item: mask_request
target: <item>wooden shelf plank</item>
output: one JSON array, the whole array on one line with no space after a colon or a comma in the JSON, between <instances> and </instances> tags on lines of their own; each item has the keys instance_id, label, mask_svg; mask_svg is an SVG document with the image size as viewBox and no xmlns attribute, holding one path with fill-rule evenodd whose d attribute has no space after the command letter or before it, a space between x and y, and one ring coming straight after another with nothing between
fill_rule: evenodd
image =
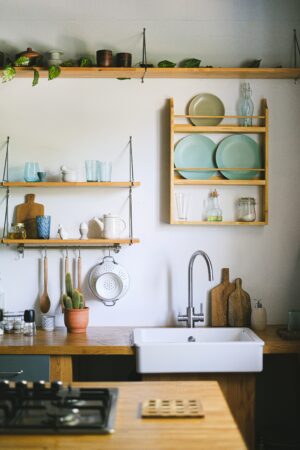
<instances>
[{"instance_id":1,"label":"wooden shelf plank","mask_svg":"<svg viewBox=\"0 0 300 450\"><path fill-rule=\"evenodd\" d=\"M266 127L256 126L247 127L235 125L229 125L207 126L196 126L189 124L174 124L174 132L177 133L236 133L251 134L266 133Z\"/></svg>"},{"instance_id":2,"label":"wooden shelf plank","mask_svg":"<svg viewBox=\"0 0 300 450\"><path fill-rule=\"evenodd\" d=\"M200 221L177 221L175 220L170 223L177 225L198 225L217 226L221 226L225 225L232 226L262 226L267 225L267 223L262 221L248 222L227 221L216 222Z\"/></svg>"},{"instance_id":3,"label":"wooden shelf plank","mask_svg":"<svg viewBox=\"0 0 300 450\"><path fill-rule=\"evenodd\" d=\"M177 185L231 185L236 185L257 186L262 186L266 185L266 181L264 180L236 180L218 179L198 180L182 179L178 179L174 178L174 184Z\"/></svg>"},{"instance_id":4,"label":"wooden shelf plank","mask_svg":"<svg viewBox=\"0 0 300 450\"><path fill-rule=\"evenodd\" d=\"M36 188L43 187L124 187L124 188L132 186L136 187L140 186L141 182L132 182L134 183L128 182L3 182L0 184L4 187L32 187Z\"/></svg>"},{"instance_id":5,"label":"wooden shelf plank","mask_svg":"<svg viewBox=\"0 0 300 450\"><path fill-rule=\"evenodd\" d=\"M75 239L68 239L64 240L58 239L10 239L4 238L1 243L8 245L25 245L49 246L54 245L63 247L72 245L73 246L98 246L118 244L122 245L126 245L132 243L140 243L139 239L133 238L132 240L128 238L112 239L89 239L85 240Z\"/></svg>"},{"instance_id":6,"label":"wooden shelf plank","mask_svg":"<svg viewBox=\"0 0 300 450\"><path fill-rule=\"evenodd\" d=\"M166 68L148 68L145 72L145 68L135 67L128 68L110 67L106 68L102 67L83 68L79 67L62 67L61 70L60 78L141 78L144 74L146 78L214 78L259 79L296 79L300 77L300 68L222 68ZM24 67L16 67L17 77L33 77L32 68ZM49 77L47 68L35 67L40 73L40 77L45 78Z\"/></svg>"}]
</instances>

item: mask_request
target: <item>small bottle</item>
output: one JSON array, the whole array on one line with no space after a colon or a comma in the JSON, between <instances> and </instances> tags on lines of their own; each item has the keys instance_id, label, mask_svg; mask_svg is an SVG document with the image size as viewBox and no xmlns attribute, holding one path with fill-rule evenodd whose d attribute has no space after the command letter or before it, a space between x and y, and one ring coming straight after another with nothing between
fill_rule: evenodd
<instances>
[{"instance_id":1,"label":"small bottle","mask_svg":"<svg viewBox=\"0 0 300 450\"><path fill-rule=\"evenodd\" d=\"M4 310L0 309L0 335L3 335L4 333L4 323L3 319L4 319L3 315L3 311Z\"/></svg>"},{"instance_id":2,"label":"small bottle","mask_svg":"<svg viewBox=\"0 0 300 450\"><path fill-rule=\"evenodd\" d=\"M241 98L239 104L239 115L243 116L247 116L249 117L244 117L240 119L240 125L243 126L252 126L252 119L254 108L253 102L251 98L252 90L251 92L250 84L248 83L243 83L241 87Z\"/></svg>"},{"instance_id":3,"label":"small bottle","mask_svg":"<svg viewBox=\"0 0 300 450\"><path fill-rule=\"evenodd\" d=\"M265 330L267 323L267 319L266 310L262 305L261 301L259 300L255 300L255 305L251 313L251 328L255 331L261 331Z\"/></svg>"},{"instance_id":4,"label":"small bottle","mask_svg":"<svg viewBox=\"0 0 300 450\"><path fill-rule=\"evenodd\" d=\"M0 277L0 309L5 310L5 296L4 289L2 283L1 274Z\"/></svg>"},{"instance_id":5,"label":"small bottle","mask_svg":"<svg viewBox=\"0 0 300 450\"><path fill-rule=\"evenodd\" d=\"M35 311L31 309L32 310L25 310L24 313L24 335L28 336L32 336L36 334L35 314Z\"/></svg>"},{"instance_id":6,"label":"small bottle","mask_svg":"<svg viewBox=\"0 0 300 450\"><path fill-rule=\"evenodd\" d=\"M207 221L212 222L218 222L222 221L222 211L219 205L218 199L219 193L215 190L209 194L209 198L207 210L206 212L207 216Z\"/></svg>"}]
</instances>

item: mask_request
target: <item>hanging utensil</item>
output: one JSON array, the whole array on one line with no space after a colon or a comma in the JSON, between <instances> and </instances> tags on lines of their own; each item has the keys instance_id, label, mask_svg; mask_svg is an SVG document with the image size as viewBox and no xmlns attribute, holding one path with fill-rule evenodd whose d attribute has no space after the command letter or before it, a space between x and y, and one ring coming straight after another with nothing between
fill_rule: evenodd
<instances>
[{"instance_id":1,"label":"hanging utensil","mask_svg":"<svg viewBox=\"0 0 300 450\"><path fill-rule=\"evenodd\" d=\"M61 302L61 309L63 313L65 308L64 305L63 300L63 296L65 293L65 281L66 273L70 272L69 271L69 264L68 249L66 249L66 255L63 262L62 269L62 279L63 283L61 299L60 304Z\"/></svg>"},{"instance_id":2,"label":"hanging utensil","mask_svg":"<svg viewBox=\"0 0 300 450\"><path fill-rule=\"evenodd\" d=\"M89 285L90 289L95 296L107 306L114 306L119 299L125 295L129 287L129 276L126 270L114 260L114 258L110 256L105 256L100 263L93 267L90 273L89 280Z\"/></svg>"},{"instance_id":3,"label":"hanging utensil","mask_svg":"<svg viewBox=\"0 0 300 450\"><path fill-rule=\"evenodd\" d=\"M77 288L79 292L82 292L81 281L81 275L82 267L81 263L82 263L80 251L80 249L78 249L77 267Z\"/></svg>"},{"instance_id":4,"label":"hanging utensil","mask_svg":"<svg viewBox=\"0 0 300 450\"><path fill-rule=\"evenodd\" d=\"M46 252L45 251L44 262L44 290L42 295L41 296L39 301L40 305L40 309L43 314L46 314L50 309L51 304L47 289L48 287L48 261Z\"/></svg>"}]
</instances>

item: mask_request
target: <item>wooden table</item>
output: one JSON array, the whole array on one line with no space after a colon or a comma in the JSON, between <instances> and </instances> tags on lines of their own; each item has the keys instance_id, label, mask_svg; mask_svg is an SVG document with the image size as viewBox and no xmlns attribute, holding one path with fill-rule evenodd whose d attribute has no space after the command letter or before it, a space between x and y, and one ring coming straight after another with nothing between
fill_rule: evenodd
<instances>
[{"instance_id":1,"label":"wooden table","mask_svg":"<svg viewBox=\"0 0 300 450\"><path fill-rule=\"evenodd\" d=\"M221 449L236 450L247 449L217 383L211 382L132 382L128 383L74 383L74 386L119 387L119 396L117 404L117 413L115 425L115 433L111 435L95 436L48 436L0 436L0 448L7 450L46 450L55 449L98 450L102 449L109 450L213 450ZM171 399L201 399L205 414L204 418L182 419L142 419L140 415L141 401L154 398Z\"/></svg>"}]
</instances>

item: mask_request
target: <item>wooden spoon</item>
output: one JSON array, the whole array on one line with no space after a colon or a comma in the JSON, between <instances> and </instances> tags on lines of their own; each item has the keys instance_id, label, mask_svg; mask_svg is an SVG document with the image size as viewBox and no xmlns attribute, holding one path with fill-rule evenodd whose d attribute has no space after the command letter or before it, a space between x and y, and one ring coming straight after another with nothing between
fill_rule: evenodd
<instances>
[{"instance_id":1,"label":"wooden spoon","mask_svg":"<svg viewBox=\"0 0 300 450\"><path fill-rule=\"evenodd\" d=\"M44 259L44 291L40 298L40 309L42 313L46 314L50 309L50 305L51 305L47 290L48 280L48 263L47 256L45 256Z\"/></svg>"}]
</instances>

